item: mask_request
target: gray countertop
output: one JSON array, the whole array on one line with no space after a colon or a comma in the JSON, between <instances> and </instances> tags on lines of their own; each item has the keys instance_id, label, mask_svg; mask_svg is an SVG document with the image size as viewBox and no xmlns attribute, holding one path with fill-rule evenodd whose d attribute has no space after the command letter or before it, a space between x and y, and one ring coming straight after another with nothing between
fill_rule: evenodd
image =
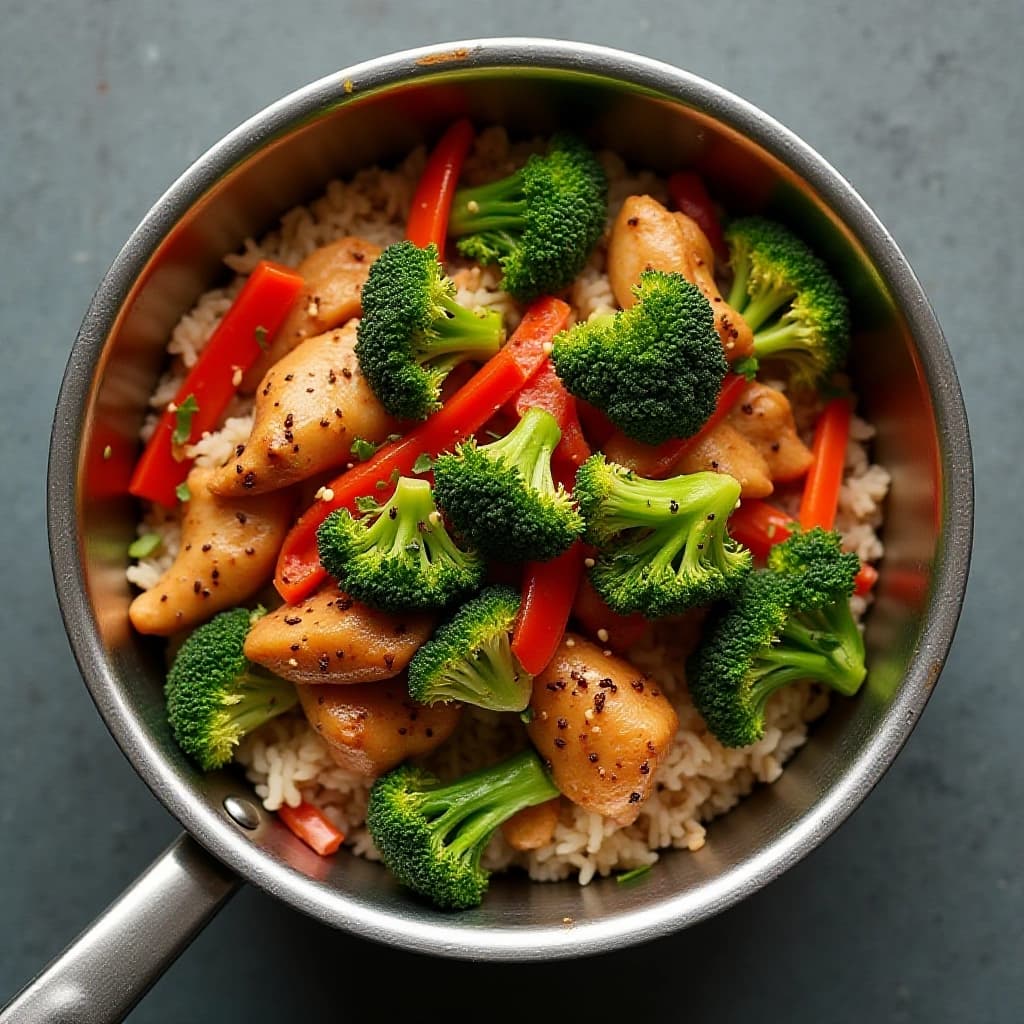
<instances>
[{"instance_id":1,"label":"gray countertop","mask_svg":"<svg viewBox=\"0 0 1024 1024\"><path fill-rule=\"evenodd\" d=\"M548 35L611 44L675 63L732 89L782 120L845 172L901 244L935 305L959 369L973 429L979 503L972 583L956 644L929 710L896 764L858 812L821 849L761 893L700 928L602 960L519 968L441 963L383 949L328 930L249 888L237 897L131 1015L132 1022L338 1019L468 1003L445 992L452 977L481 993L480 1010L490 1014L497 991L508 1012L546 1020L571 1009L592 1015L595 971L625 982L600 995L610 1018L629 1012L693 1020L713 1011L723 1020L987 1022L1024 1020L1023 774L1018 746L1024 714L1020 613L1014 594L1022 490L1019 463L1024 421L1011 396L1019 381L1024 317L1020 175L1024 160L1024 10L1018 1L781 0L777 5L528 0L475 2L298 0L287 3L187 0L6 0L0 32L0 231L4 241L0 279L0 433L5 499L0 551L10 608L0 623L5 662L0 723L0 1003L50 958L139 871L178 830L119 754L90 703L68 649L52 592L44 532L44 471L51 412L68 349L91 293L118 247L158 194L199 153L249 114L298 85L366 57L408 46L476 35ZM358 980L378 966L400 981L382 994Z\"/></svg>"}]
</instances>

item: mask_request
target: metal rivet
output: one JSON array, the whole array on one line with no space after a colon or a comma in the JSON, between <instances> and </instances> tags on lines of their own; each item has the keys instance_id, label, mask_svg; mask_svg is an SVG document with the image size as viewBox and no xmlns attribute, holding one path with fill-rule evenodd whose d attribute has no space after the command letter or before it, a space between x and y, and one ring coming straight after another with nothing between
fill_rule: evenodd
<instances>
[{"instance_id":1,"label":"metal rivet","mask_svg":"<svg viewBox=\"0 0 1024 1024\"><path fill-rule=\"evenodd\" d=\"M256 829L260 823L260 816L256 807L248 800L235 796L229 796L224 799L223 804L225 810L235 823L248 830Z\"/></svg>"}]
</instances>

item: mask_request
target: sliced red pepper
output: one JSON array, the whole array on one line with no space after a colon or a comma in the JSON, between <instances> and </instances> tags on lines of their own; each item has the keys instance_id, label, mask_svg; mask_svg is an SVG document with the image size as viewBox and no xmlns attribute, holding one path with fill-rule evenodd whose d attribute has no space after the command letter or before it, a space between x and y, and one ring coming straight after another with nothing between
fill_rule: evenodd
<instances>
[{"instance_id":1,"label":"sliced red pepper","mask_svg":"<svg viewBox=\"0 0 1024 1024\"><path fill-rule=\"evenodd\" d=\"M169 406L176 409L192 395L198 408L192 415L187 443L195 443L204 433L215 428L237 388L236 381L259 358L263 346L269 344L287 316L304 285L303 279L293 271L267 261L261 261L250 275L243 288L219 324ZM172 436L177 425L177 412L165 411L135 467L128 490L135 496L170 506L177 502L175 489L188 475L192 460L176 458Z\"/></svg>"},{"instance_id":2,"label":"sliced red pepper","mask_svg":"<svg viewBox=\"0 0 1024 1024\"><path fill-rule=\"evenodd\" d=\"M717 258L725 264L729 261L729 253L715 209L701 176L691 171L683 171L672 174L667 182L670 198L678 210L695 221L708 240Z\"/></svg>"},{"instance_id":3,"label":"sliced red pepper","mask_svg":"<svg viewBox=\"0 0 1024 1024\"><path fill-rule=\"evenodd\" d=\"M819 526L831 531L834 523L842 480L851 421L852 407L849 399L839 398L831 401L826 405L816 424L812 450L814 460L808 471L799 512L799 523L804 530Z\"/></svg>"},{"instance_id":4,"label":"sliced red pepper","mask_svg":"<svg viewBox=\"0 0 1024 1024\"><path fill-rule=\"evenodd\" d=\"M648 445L635 440L618 430L605 442L604 451L609 460L631 469L639 475L650 478L662 478L669 474L684 455L702 441L731 411L748 385L746 378L736 374L729 374L725 377L715 410L697 433L686 439L672 439L656 446Z\"/></svg>"},{"instance_id":5,"label":"sliced red pepper","mask_svg":"<svg viewBox=\"0 0 1024 1024\"><path fill-rule=\"evenodd\" d=\"M282 822L299 838L322 857L336 852L344 839L344 835L326 816L321 809L307 802L302 802L296 807L282 805L277 813Z\"/></svg>"},{"instance_id":6,"label":"sliced red pepper","mask_svg":"<svg viewBox=\"0 0 1024 1024\"><path fill-rule=\"evenodd\" d=\"M793 517L767 502L756 499L745 499L729 518L729 532L733 539L751 550L755 557L763 561L772 546L787 539L796 525ZM855 580L854 592L862 597L871 591L878 579L878 571L869 563L862 563Z\"/></svg>"},{"instance_id":7,"label":"sliced red pepper","mask_svg":"<svg viewBox=\"0 0 1024 1024\"><path fill-rule=\"evenodd\" d=\"M590 456L591 450L584 437L576 406L576 399L565 389L549 359L539 372L517 397L514 404L517 415L522 416L531 408L541 408L550 413L558 422L562 435L554 455L554 464L560 464L572 472Z\"/></svg>"},{"instance_id":8,"label":"sliced red pepper","mask_svg":"<svg viewBox=\"0 0 1024 1024\"><path fill-rule=\"evenodd\" d=\"M589 635L605 646L619 653L624 652L636 644L650 631L651 623L640 614L623 615L613 611L599 595L585 575L581 580L572 609L572 615Z\"/></svg>"},{"instance_id":9,"label":"sliced red pepper","mask_svg":"<svg viewBox=\"0 0 1024 1024\"><path fill-rule=\"evenodd\" d=\"M562 640L582 574L585 551L583 544L577 540L566 552L547 562L528 562L524 568L521 605L513 635L512 650L525 670L533 675L539 674L548 664Z\"/></svg>"},{"instance_id":10,"label":"sliced red pepper","mask_svg":"<svg viewBox=\"0 0 1024 1024\"><path fill-rule=\"evenodd\" d=\"M303 600L326 576L317 554L316 529L331 511L344 507L354 511L356 497L371 495L384 500L393 476L409 474L420 455L434 456L479 429L539 371L547 357L544 346L564 327L571 309L559 299L548 297L537 300L526 312L511 340L464 385L443 408L397 441L378 450L371 459L338 476L326 486L334 493L332 499L316 501L290 530L279 555L274 583L281 596L291 604Z\"/></svg>"},{"instance_id":11,"label":"sliced red pepper","mask_svg":"<svg viewBox=\"0 0 1024 1024\"><path fill-rule=\"evenodd\" d=\"M451 206L462 167L474 137L474 131L470 120L462 119L452 124L437 143L429 156L413 197L405 237L421 248L435 242L443 258Z\"/></svg>"}]
</instances>

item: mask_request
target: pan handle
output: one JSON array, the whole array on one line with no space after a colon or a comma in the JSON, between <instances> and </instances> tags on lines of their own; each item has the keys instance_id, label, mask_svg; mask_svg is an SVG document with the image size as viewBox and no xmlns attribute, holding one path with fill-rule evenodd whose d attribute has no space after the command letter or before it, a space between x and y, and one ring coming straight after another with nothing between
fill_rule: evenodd
<instances>
[{"instance_id":1,"label":"pan handle","mask_svg":"<svg viewBox=\"0 0 1024 1024\"><path fill-rule=\"evenodd\" d=\"M122 1020L238 888L241 881L186 834L182 835L106 910L0 1012L0 1024L113 1024Z\"/></svg>"}]
</instances>

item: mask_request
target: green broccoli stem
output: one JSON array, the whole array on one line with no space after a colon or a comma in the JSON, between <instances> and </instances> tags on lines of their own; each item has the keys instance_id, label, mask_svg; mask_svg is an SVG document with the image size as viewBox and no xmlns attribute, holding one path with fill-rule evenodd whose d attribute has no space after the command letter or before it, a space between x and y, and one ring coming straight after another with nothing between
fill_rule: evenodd
<instances>
[{"instance_id":1,"label":"green broccoli stem","mask_svg":"<svg viewBox=\"0 0 1024 1024\"><path fill-rule=\"evenodd\" d=\"M551 460L562 434L557 421L548 411L538 408L531 408L507 435L478 449L494 459L503 459L510 465L517 467L528 487L545 494L555 494L556 490L551 469Z\"/></svg>"},{"instance_id":2,"label":"green broccoli stem","mask_svg":"<svg viewBox=\"0 0 1024 1024\"><path fill-rule=\"evenodd\" d=\"M457 357L453 365L468 358L488 359L498 352L503 336L503 328L500 314L490 310L482 315L459 304L454 297L446 293L435 296L435 301L442 314L435 319L429 331L424 333L418 341L414 355L416 362L421 366L427 364L432 366L440 359L452 355Z\"/></svg>"},{"instance_id":3,"label":"green broccoli stem","mask_svg":"<svg viewBox=\"0 0 1024 1024\"><path fill-rule=\"evenodd\" d=\"M771 652L786 664L801 667L808 673L804 676L826 683L842 695L851 696L857 692L866 675L863 641L845 598L841 598L832 605L824 609L791 615L781 635L779 646Z\"/></svg>"},{"instance_id":4,"label":"green broccoli stem","mask_svg":"<svg viewBox=\"0 0 1024 1024\"><path fill-rule=\"evenodd\" d=\"M735 307L741 314L752 331L756 331L788 301L792 299L796 294L792 286L785 282L780 282L772 287L758 289L753 296L749 296L746 304Z\"/></svg>"},{"instance_id":5,"label":"green broccoli stem","mask_svg":"<svg viewBox=\"0 0 1024 1024\"><path fill-rule=\"evenodd\" d=\"M522 231L527 203L524 196L523 175L520 170L505 178L483 185L458 190L454 198L449 223L449 234L454 237L493 231Z\"/></svg>"},{"instance_id":6,"label":"green broccoli stem","mask_svg":"<svg viewBox=\"0 0 1024 1024\"><path fill-rule=\"evenodd\" d=\"M506 638L499 633L468 653L466 657L455 661L447 670L448 679L445 685L436 687L432 695L434 699L461 700L496 710L521 711L529 699L529 687L519 681L529 678L510 651Z\"/></svg>"},{"instance_id":7,"label":"green broccoli stem","mask_svg":"<svg viewBox=\"0 0 1024 1024\"><path fill-rule=\"evenodd\" d=\"M750 299L748 291L750 268L749 258L734 251L731 259L734 275L727 301L732 308L741 313Z\"/></svg>"},{"instance_id":8,"label":"green broccoli stem","mask_svg":"<svg viewBox=\"0 0 1024 1024\"><path fill-rule=\"evenodd\" d=\"M634 527L651 527L661 533L660 543L666 543L670 535L680 536L679 551L695 524L704 523L704 529L714 526L720 533L739 496L738 483L728 475L706 472L668 480L652 480L630 474L615 473L602 512L602 530L611 533Z\"/></svg>"},{"instance_id":9,"label":"green broccoli stem","mask_svg":"<svg viewBox=\"0 0 1024 1024\"><path fill-rule=\"evenodd\" d=\"M759 358L766 358L806 348L807 343L806 338L807 330L798 320L787 318L783 318L766 330L757 332L754 337L754 351Z\"/></svg>"},{"instance_id":10,"label":"green broccoli stem","mask_svg":"<svg viewBox=\"0 0 1024 1024\"><path fill-rule=\"evenodd\" d=\"M223 701L223 712L232 729L245 735L270 719L292 708L299 700L294 686L290 682L250 664L246 672L238 678L233 690L232 697Z\"/></svg>"},{"instance_id":11,"label":"green broccoli stem","mask_svg":"<svg viewBox=\"0 0 1024 1024\"><path fill-rule=\"evenodd\" d=\"M545 771L536 753L531 748L500 763L467 775L448 785L443 785L421 793L419 806L423 816L431 820L431 829L455 856L468 856L474 864L478 863L488 838L506 820L524 808L545 802L558 796L559 792Z\"/></svg>"},{"instance_id":12,"label":"green broccoli stem","mask_svg":"<svg viewBox=\"0 0 1024 1024\"><path fill-rule=\"evenodd\" d=\"M812 628L819 627L820 631L834 637L837 643L831 653L832 660L839 666L841 672L835 689L847 696L857 693L866 676L865 651L863 636L850 608L848 599L843 597L812 615L800 616L805 622L809 620Z\"/></svg>"},{"instance_id":13,"label":"green broccoli stem","mask_svg":"<svg viewBox=\"0 0 1024 1024\"><path fill-rule=\"evenodd\" d=\"M403 477L398 480L394 494L381 510L377 519L362 535L360 550L365 551L376 547L393 555L418 552L420 564L425 568L439 560L448 560L461 567L466 563L465 555L452 541L437 511L430 485L426 480Z\"/></svg>"}]
</instances>

